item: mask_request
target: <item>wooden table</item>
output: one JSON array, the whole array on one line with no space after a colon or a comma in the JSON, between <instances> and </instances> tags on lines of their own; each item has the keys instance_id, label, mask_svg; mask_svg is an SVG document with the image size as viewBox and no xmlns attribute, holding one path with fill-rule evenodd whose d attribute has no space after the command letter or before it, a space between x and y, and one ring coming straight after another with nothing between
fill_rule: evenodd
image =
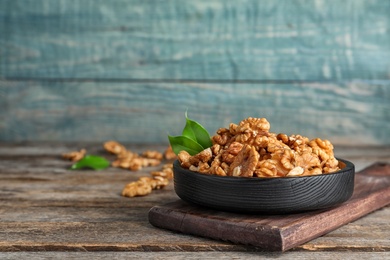
<instances>
[{"instance_id":1,"label":"wooden table","mask_svg":"<svg viewBox=\"0 0 390 260\"><path fill-rule=\"evenodd\" d=\"M134 258L138 259L151 258L170 258L174 259L201 258L263 258L298 259L390 259L390 207L383 208L345 226L284 253L265 252L258 248L171 232L153 227L148 221L148 211L153 206L178 200L171 183L165 189L156 191L145 197L128 198L122 197L120 193L125 184L142 176L148 176L151 168L146 168L137 172L132 172L115 168L99 171L84 170L76 171L67 170L72 163L61 158L62 153L86 147L88 153L102 155L109 159L114 159L102 149L102 144L92 143L34 143L4 144L0 145L0 258L14 259L67 258L111 259ZM390 162L390 147L372 148L335 147L336 156L351 160L359 170L377 161ZM162 151L166 148L161 145L126 145L130 149L139 153L150 148Z\"/></svg>"}]
</instances>

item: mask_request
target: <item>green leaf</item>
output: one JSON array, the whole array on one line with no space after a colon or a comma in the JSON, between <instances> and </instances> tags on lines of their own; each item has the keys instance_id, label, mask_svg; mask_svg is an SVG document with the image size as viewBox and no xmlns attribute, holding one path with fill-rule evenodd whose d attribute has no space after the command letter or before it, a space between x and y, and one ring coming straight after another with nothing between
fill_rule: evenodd
<instances>
[{"instance_id":1,"label":"green leaf","mask_svg":"<svg viewBox=\"0 0 390 260\"><path fill-rule=\"evenodd\" d=\"M87 155L82 159L77 162L71 166L72 171L73 170L87 168L91 168L95 170L101 170L106 168L111 164L105 158L98 156L91 155Z\"/></svg>"},{"instance_id":2,"label":"green leaf","mask_svg":"<svg viewBox=\"0 0 390 260\"><path fill-rule=\"evenodd\" d=\"M205 149L212 146L212 142L209 134L205 128L202 125L195 121L188 118L187 115L187 111L185 115L186 119L186 124L183 130L182 135L191 139L199 144Z\"/></svg>"},{"instance_id":3,"label":"green leaf","mask_svg":"<svg viewBox=\"0 0 390 260\"><path fill-rule=\"evenodd\" d=\"M185 136L168 136L170 144L172 148L172 149L176 155L181 151L183 150L187 151L190 155L194 155L204 150L204 148L199 144L195 141Z\"/></svg>"}]
</instances>

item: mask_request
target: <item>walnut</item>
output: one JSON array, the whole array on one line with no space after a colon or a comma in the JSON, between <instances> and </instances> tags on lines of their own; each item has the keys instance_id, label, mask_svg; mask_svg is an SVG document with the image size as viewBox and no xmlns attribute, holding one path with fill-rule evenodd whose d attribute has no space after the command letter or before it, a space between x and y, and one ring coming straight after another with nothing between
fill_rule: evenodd
<instances>
[{"instance_id":1,"label":"walnut","mask_svg":"<svg viewBox=\"0 0 390 260\"><path fill-rule=\"evenodd\" d=\"M338 166L339 163L337 159L333 157L329 159L325 162L323 169L323 172L326 173L331 173L340 170L340 168Z\"/></svg>"},{"instance_id":2,"label":"walnut","mask_svg":"<svg viewBox=\"0 0 390 260\"><path fill-rule=\"evenodd\" d=\"M136 158L139 158L139 155L128 150L124 149L117 154L117 159L110 164L114 167L120 167L126 169L128 169L132 163Z\"/></svg>"},{"instance_id":3,"label":"walnut","mask_svg":"<svg viewBox=\"0 0 390 260\"><path fill-rule=\"evenodd\" d=\"M212 150L212 154L215 156L219 153L221 149L221 145L217 144L213 144L215 145L212 145L211 150Z\"/></svg>"},{"instance_id":4,"label":"walnut","mask_svg":"<svg viewBox=\"0 0 390 260\"><path fill-rule=\"evenodd\" d=\"M229 126L229 130L230 134L234 136L235 135L237 134L237 129L238 125L233 123L232 122Z\"/></svg>"},{"instance_id":5,"label":"walnut","mask_svg":"<svg viewBox=\"0 0 390 260\"><path fill-rule=\"evenodd\" d=\"M115 141L108 141L106 142L105 142L103 146L104 146L105 150L106 150L111 153L117 155L127 150L126 149L123 145Z\"/></svg>"},{"instance_id":6,"label":"walnut","mask_svg":"<svg viewBox=\"0 0 390 260\"><path fill-rule=\"evenodd\" d=\"M305 173L314 172L316 172L312 170L315 168L319 169L320 166L321 168L321 163L319 158L316 154L309 152L305 152L305 153L298 155L295 157L296 165L301 167L304 169Z\"/></svg>"},{"instance_id":7,"label":"walnut","mask_svg":"<svg viewBox=\"0 0 390 260\"><path fill-rule=\"evenodd\" d=\"M150 177L144 176L146 177L141 177L136 181L131 182L126 185L122 191L122 196L128 197L143 196L149 194L153 191L151 190L161 189L168 185L170 181L166 178L160 176L156 176Z\"/></svg>"},{"instance_id":8,"label":"walnut","mask_svg":"<svg viewBox=\"0 0 390 260\"><path fill-rule=\"evenodd\" d=\"M279 140L288 146L292 149L296 151L302 152L306 150L305 148L306 148L309 141L309 139L300 135L294 135L288 136L285 134L281 133L277 135L277 139Z\"/></svg>"},{"instance_id":9,"label":"walnut","mask_svg":"<svg viewBox=\"0 0 390 260\"><path fill-rule=\"evenodd\" d=\"M254 172L254 175L258 177L278 177L278 173L276 165L277 162L273 160L269 159L264 160L260 161L259 162L257 166Z\"/></svg>"},{"instance_id":10,"label":"walnut","mask_svg":"<svg viewBox=\"0 0 390 260\"><path fill-rule=\"evenodd\" d=\"M194 171L211 174L235 176L279 177L290 176L303 176L330 173L339 170L338 162L333 153L333 146L329 141L318 138L311 140L304 136L298 135L292 135L288 136L282 133L277 134L270 132L270 123L264 118L254 118L250 117L243 120L238 124L231 123L228 128L219 128L216 133L212 138L213 145L208 153L207 159L200 159L199 156L191 156L187 153L183 152L179 154L179 160L183 168L188 168Z\"/></svg>"},{"instance_id":11,"label":"walnut","mask_svg":"<svg viewBox=\"0 0 390 260\"><path fill-rule=\"evenodd\" d=\"M189 168L191 165L190 161L189 161L191 156L187 151L183 150L181 151L180 151L178 155L178 159L180 163L183 168Z\"/></svg>"},{"instance_id":12,"label":"walnut","mask_svg":"<svg viewBox=\"0 0 390 260\"><path fill-rule=\"evenodd\" d=\"M164 151L164 156L166 160L173 160L177 158L176 154L173 151L171 146L167 146L169 147Z\"/></svg>"},{"instance_id":13,"label":"walnut","mask_svg":"<svg viewBox=\"0 0 390 260\"><path fill-rule=\"evenodd\" d=\"M197 154L193 156L192 156L187 152L185 151L181 151L178 156L182 167L185 168L202 173L208 173L211 166L207 163L212 159L213 154L211 148L207 148Z\"/></svg>"},{"instance_id":14,"label":"walnut","mask_svg":"<svg viewBox=\"0 0 390 260\"><path fill-rule=\"evenodd\" d=\"M152 187L149 183L142 181L138 180L140 181L131 182L126 185L122 191L122 196L128 197L143 196L151 193L152 191Z\"/></svg>"},{"instance_id":15,"label":"walnut","mask_svg":"<svg viewBox=\"0 0 390 260\"><path fill-rule=\"evenodd\" d=\"M165 178L169 180L173 179L173 164L171 163L170 163L163 165L163 166L161 171L153 171L152 170L151 175L155 177L157 176Z\"/></svg>"},{"instance_id":16,"label":"walnut","mask_svg":"<svg viewBox=\"0 0 390 260\"><path fill-rule=\"evenodd\" d=\"M150 177L140 177L139 181L143 182L150 186L153 190L158 189L159 189L163 188L169 184L169 183L168 179L158 176L152 178Z\"/></svg>"},{"instance_id":17,"label":"walnut","mask_svg":"<svg viewBox=\"0 0 390 260\"><path fill-rule=\"evenodd\" d=\"M144 167L152 166L156 166L160 164L162 162L159 160L155 159L151 159L140 157L136 158L135 158L130 161L129 160L129 165L127 168L133 171L135 171L139 170Z\"/></svg>"},{"instance_id":18,"label":"walnut","mask_svg":"<svg viewBox=\"0 0 390 260\"><path fill-rule=\"evenodd\" d=\"M224 162L228 164L231 164L235 158L241 150L242 149L244 145L238 142L234 142L230 143L226 150L224 150L221 154L222 162Z\"/></svg>"},{"instance_id":19,"label":"walnut","mask_svg":"<svg viewBox=\"0 0 390 260\"><path fill-rule=\"evenodd\" d=\"M126 160L131 160L140 156L136 153L131 152L133 151L128 150L124 149L126 150L123 150L119 153L117 155L117 159Z\"/></svg>"},{"instance_id":20,"label":"walnut","mask_svg":"<svg viewBox=\"0 0 390 260\"><path fill-rule=\"evenodd\" d=\"M198 162L200 163L196 166L192 165L189 167L189 170L194 171L201 173L208 173L210 168L209 164L206 162Z\"/></svg>"},{"instance_id":21,"label":"walnut","mask_svg":"<svg viewBox=\"0 0 390 260\"><path fill-rule=\"evenodd\" d=\"M252 145L256 147L257 150L259 150L263 148L266 148L272 139L268 136L262 136L258 135L260 136L256 136L252 143Z\"/></svg>"},{"instance_id":22,"label":"walnut","mask_svg":"<svg viewBox=\"0 0 390 260\"><path fill-rule=\"evenodd\" d=\"M136 171L140 170L143 166L144 162L143 163L143 158L134 158L134 159L128 162L128 166L127 168L132 171Z\"/></svg>"},{"instance_id":23,"label":"walnut","mask_svg":"<svg viewBox=\"0 0 390 260\"><path fill-rule=\"evenodd\" d=\"M151 150L146 150L148 151L144 151L141 156L145 158L151 159L162 160L163 158L163 154L157 151Z\"/></svg>"},{"instance_id":24,"label":"walnut","mask_svg":"<svg viewBox=\"0 0 390 260\"><path fill-rule=\"evenodd\" d=\"M295 166L295 155L293 151L289 149L285 149L281 155L280 163L284 166L282 167L288 170L292 170Z\"/></svg>"},{"instance_id":25,"label":"walnut","mask_svg":"<svg viewBox=\"0 0 390 260\"><path fill-rule=\"evenodd\" d=\"M283 149L278 150L271 155L271 159L272 163L276 170L276 176L282 177L287 175L295 166L295 157L294 153L291 149L287 148L283 148Z\"/></svg>"},{"instance_id":26,"label":"walnut","mask_svg":"<svg viewBox=\"0 0 390 260\"><path fill-rule=\"evenodd\" d=\"M309 169L306 169L303 175L309 176L312 175L319 175L323 173L321 168L317 167Z\"/></svg>"},{"instance_id":27,"label":"walnut","mask_svg":"<svg viewBox=\"0 0 390 260\"><path fill-rule=\"evenodd\" d=\"M280 151L282 151L286 149L290 149L289 146L280 141L276 139L271 139L273 138L269 139L269 142L266 148L267 152L270 153L276 153Z\"/></svg>"},{"instance_id":28,"label":"walnut","mask_svg":"<svg viewBox=\"0 0 390 260\"><path fill-rule=\"evenodd\" d=\"M237 141L244 144L250 144L252 145L255 140L257 136L268 136L268 132L270 128L270 125L268 121L264 118L254 118L250 117L246 119L241 121L235 130L236 134L234 138Z\"/></svg>"},{"instance_id":29,"label":"walnut","mask_svg":"<svg viewBox=\"0 0 390 260\"><path fill-rule=\"evenodd\" d=\"M74 162L81 160L85 155L86 153L86 149L82 149L79 151L75 151L68 153L62 154L62 157L66 159L70 160Z\"/></svg>"},{"instance_id":30,"label":"walnut","mask_svg":"<svg viewBox=\"0 0 390 260\"><path fill-rule=\"evenodd\" d=\"M155 176L153 179L153 180L155 187L154 189L161 189L168 185L169 184L169 180L166 178L159 176Z\"/></svg>"},{"instance_id":31,"label":"walnut","mask_svg":"<svg viewBox=\"0 0 390 260\"><path fill-rule=\"evenodd\" d=\"M286 134L280 133L277 135L277 139L281 141L285 144L288 145L289 143L289 138Z\"/></svg>"},{"instance_id":32,"label":"walnut","mask_svg":"<svg viewBox=\"0 0 390 260\"><path fill-rule=\"evenodd\" d=\"M210 167L210 171L209 172L216 175L223 176L227 176L226 172L223 168L219 166L214 166L216 167Z\"/></svg>"},{"instance_id":33,"label":"walnut","mask_svg":"<svg viewBox=\"0 0 390 260\"><path fill-rule=\"evenodd\" d=\"M314 139L309 142L309 146L312 147L313 152L318 155L321 159L321 160L325 161L334 156L333 153L333 145L327 140L322 140L319 138L315 138L317 139Z\"/></svg>"},{"instance_id":34,"label":"walnut","mask_svg":"<svg viewBox=\"0 0 390 260\"><path fill-rule=\"evenodd\" d=\"M221 128L217 130L217 134L213 136L212 136L211 140L212 139L213 144L218 144L222 146L226 145L228 140L230 140L232 136L229 130L230 129L223 128Z\"/></svg>"},{"instance_id":35,"label":"walnut","mask_svg":"<svg viewBox=\"0 0 390 260\"><path fill-rule=\"evenodd\" d=\"M204 150L195 155L190 157L189 159L189 163L190 161L191 165L196 165L200 163L198 162L203 162L205 163L209 161L212 157L212 153L211 148L208 148Z\"/></svg>"},{"instance_id":36,"label":"walnut","mask_svg":"<svg viewBox=\"0 0 390 260\"><path fill-rule=\"evenodd\" d=\"M217 155L212 162L209 170L208 173L213 174L215 174L221 176L227 176L226 171L227 173L226 169L222 168L223 165L220 160L221 155Z\"/></svg>"},{"instance_id":37,"label":"walnut","mask_svg":"<svg viewBox=\"0 0 390 260\"><path fill-rule=\"evenodd\" d=\"M286 176L298 176L303 174L304 172L304 168L303 168L299 166L295 167L288 172Z\"/></svg>"},{"instance_id":38,"label":"walnut","mask_svg":"<svg viewBox=\"0 0 390 260\"><path fill-rule=\"evenodd\" d=\"M289 138L289 146L296 151L303 152L310 148L306 145L309 143L309 139L306 137L299 135L291 135Z\"/></svg>"},{"instance_id":39,"label":"walnut","mask_svg":"<svg viewBox=\"0 0 390 260\"><path fill-rule=\"evenodd\" d=\"M236 157L232 163L229 168L228 175L231 176L236 176L249 177L253 176L253 173L257 165L259 157L259 155L255 148L249 145L245 145L237 155Z\"/></svg>"}]
</instances>

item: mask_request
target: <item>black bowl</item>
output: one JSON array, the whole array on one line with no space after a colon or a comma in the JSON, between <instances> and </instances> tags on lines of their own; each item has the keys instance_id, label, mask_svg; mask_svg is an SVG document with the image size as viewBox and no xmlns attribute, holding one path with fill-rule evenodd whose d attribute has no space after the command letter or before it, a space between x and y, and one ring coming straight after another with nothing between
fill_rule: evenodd
<instances>
[{"instance_id":1,"label":"black bowl","mask_svg":"<svg viewBox=\"0 0 390 260\"><path fill-rule=\"evenodd\" d=\"M278 214L293 213L313 210L324 209L336 206L348 200L352 195L354 188L354 179L355 171L354 166L351 162L338 158L341 170L333 173L311 176L271 178L247 177L240 177L222 176L203 174L185 169L181 167L179 161L175 161L173 166L174 174L174 186L176 194L183 200L187 202L219 210L243 213L255 213Z\"/></svg>"}]
</instances>

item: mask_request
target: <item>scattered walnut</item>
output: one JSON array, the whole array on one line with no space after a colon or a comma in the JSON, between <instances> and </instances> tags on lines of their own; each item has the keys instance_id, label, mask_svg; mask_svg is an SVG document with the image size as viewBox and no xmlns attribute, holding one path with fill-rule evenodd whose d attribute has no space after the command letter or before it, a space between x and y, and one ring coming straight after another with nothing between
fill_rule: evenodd
<instances>
[{"instance_id":1,"label":"scattered walnut","mask_svg":"<svg viewBox=\"0 0 390 260\"><path fill-rule=\"evenodd\" d=\"M119 143L115 141L106 141L103 146L109 152L116 155L116 159L110 164L114 167L118 167L134 171L139 170L144 167L160 165L163 158L163 154L157 151L151 150L145 151L140 155L129 150ZM141 177L139 180L128 183L122 191L122 196L128 197L143 196L151 193L153 189L161 189L168 185L170 180L173 178L173 163L164 164L160 171L150 171L151 177ZM73 161L77 161L83 158L87 152L83 148L82 150L69 153L63 154L63 158L72 160ZM201 160L208 160L212 158L211 148L207 151L202 151L198 157ZM164 153L165 159L172 159L177 157L173 152L171 147L169 146Z\"/></svg>"},{"instance_id":2,"label":"scattered walnut","mask_svg":"<svg viewBox=\"0 0 390 260\"><path fill-rule=\"evenodd\" d=\"M156 177L157 176L165 178L169 180L173 179L173 164L171 163L170 163L163 165L163 166L161 171L153 171L152 170L151 175Z\"/></svg>"},{"instance_id":3,"label":"scattered walnut","mask_svg":"<svg viewBox=\"0 0 390 260\"><path fill-rule=\"evenodd\" d=\"M139 180L137 181L128 183L124 188L122 191L122 196L128 197L143 196L151 193L152 191L152 187L149 183Z\"/></svg>"},{"instance_id":4,"label":"scattered walnut","mask_svg":"<svg viewBox=\"0 0 390 260\"><path fill-rule=\"evenodd\" d=\"M122 145L117 142L113 141L109 141L104 144L106 150L117 155L117 159L110 164L114 167L119 167L124 169L128 169L132 171L136 171L141 169L144 167L152 166L156 166L160 164L163 156L160 152L148 150L144 152L140 155L129 150L128 150Z\"/></svg>"},{"instance_id":5,"label":"scattered walnut","mask_svg":"<svg viewBox=\"0 0 390 260\"><path fill-rule=\"evenodd\" d=\"M169 147L164 151L164 156L166 160L173 160L177 158L176 154L173 151L171 146L167 146Z\"/></svg>"},{"instance_id":6,"label":"scattered walnut","mask_svg":"<svg viewBox=\"0 0 390 260\"><path fill-rule=\"evenodd\" d=\"M70 160L74 162L81 160L85 155L86 154L86 150L84 149L79 150L81 151L75 151L68 153L62 154L62 157L66 159Z\"/></svg>"},{"instance_id":7,"label":"scattered walnut","mask_svg":"<svg viewBox=\"0 0 390 260\"><path fill-rule=\"evenodd\" d=\"M157 151L147 150L142 153L142 157L150 159L162 160L163 158L163 154Z\"/></svg>"},{"instance_id":8,"label":"scattered walnut","mask_svg":"<svg viewBox=\"0 0 390 260\"><path fill-rule=\"evenodd\" d=\"M141 177L136 181L128 183L122 191L122 196L128 197L143 196L149 194L154 190L163 188L169 184L169 180L168 179L161 176L154 176L150 177L144 176L146 177Z\"/></svg>"},{"instance_id":9,"label":"scattered walnut","mask_svg":"<svg viewBox=\"0 0 390 260\"><path fill-rule=\"evenodd\" d=\"M138 180L145 183L149 185L153 189L160 189L168 185L169 183L170 182L166 179L162 177L158 176L154 177L142 177Z\"/></svg>"},{"instance_id":10,"label":"scattered walnut","mask_svg":"<svg viewBox=\"0 0 390 260\"><path fill-rule=\"evenodd\" d=\"M126 149L123 145L122 145L115 141L106 141L103 146L109 152L117 155L127 150Z\"/></svg>"}]
</instances>

